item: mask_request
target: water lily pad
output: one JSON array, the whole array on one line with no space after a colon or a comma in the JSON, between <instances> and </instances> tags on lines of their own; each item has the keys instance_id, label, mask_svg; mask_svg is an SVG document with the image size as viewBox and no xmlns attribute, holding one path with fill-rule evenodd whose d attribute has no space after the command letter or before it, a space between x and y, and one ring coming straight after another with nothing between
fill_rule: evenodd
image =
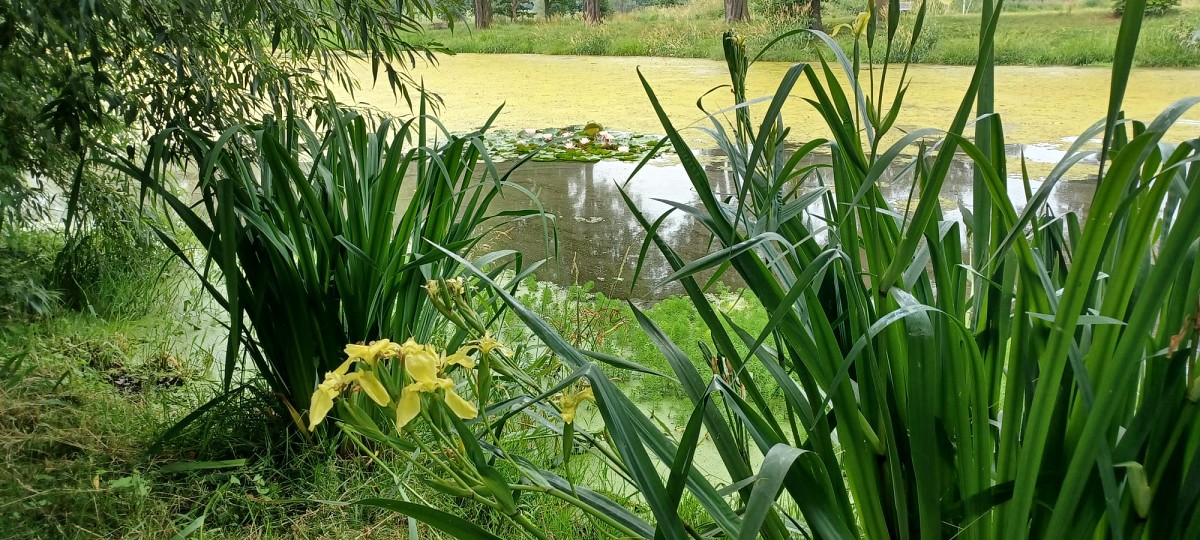
<instances>
[{"instance_id":1,"label":"water lily pad","mask_svg":"<svg viewBox=\"0 0 1200 540\"><path fill-rule=\"evenodd\" d=\"M519 159L534 153L532 160L541 162L558 161L591 163L607 159L623 161L639 161L661 140L657 135L608 130L598 123L592 122L586 125L574 125L561 128L553 127L517 130L494 130L487 133L485 139L493 158L499 161ZM660 154L670 153L669 145L660 150Z\"/></svg>"}]
</instances>

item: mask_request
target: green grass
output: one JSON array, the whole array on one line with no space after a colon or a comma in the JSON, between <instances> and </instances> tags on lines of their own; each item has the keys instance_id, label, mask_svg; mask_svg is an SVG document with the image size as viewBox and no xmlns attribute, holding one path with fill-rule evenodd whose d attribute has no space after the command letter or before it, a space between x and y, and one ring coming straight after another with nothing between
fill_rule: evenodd
<instances>
[{"instance_id":1,"label":"green grass","mask_svg":"<svg viewBox=\"0 0 1200 540\"><path fill-rule=\"evenodd\" d=\"M561 19L507 22L498 18L493 28L483 31L456 24L454 30L429 30L429 37L460 53L526 53L560 55L649 56L722 59L721 41L712 38L730 26L722 22L722 4L708 0L696 0L681 6L649 8L612 16L601 26L591 27L576 19ZM1003 13L996 37L996 65L1104 65L1112 62L1120 20L1112 16L1106 4L1100 7L1064 9L1059 3ZM1183 67L1200 65L1200 44L1190 43L1190 35L1200 28L1200 6L1191 3L1165 16L1146 19L1135 60L1137 65L1149 67ZM979 18L978 14L930 15L913 61L927 64L972 65L977 57ZM751 21L732 26L747 39L749 49L756 51L780 33L797 27L794 23L757 17ZM813 61L821 47L812 39L789 38L763 58L782 61ZM830 32L838 24L850 22L852 15L836 4L826 10L825 26ZM842 32L837 39L847 49L851 41L847 32ZM913 14L902 16L902 26L912 24Z\"/></svg>"},{"instance_id":2,"label":"green grass","mask_svg":"<svg viewBox=\"0 0 1200 540\"><path fill-rule=\"evenodd\" d=\"M365 458L328 445L306 446L291 438L268 413L273 405L250 393L219 408L169 442L161 454L149 457L145 450L183 416L220 392L219 382L206 375L213 363L211 346L195 339L178 321L212 316L198 311L167 318L107 320L59 308L43 319L11 314L0 321L0 361L24 353L20 381L0 373L0 527L15 539L56 538L109 538L158 539L172 536L205 515L204 523L193 538L399 538L409 533L406 519L378 509L331 505L319 502L397 496L390 479ZM596 530L576 509L553 499L537 499L531 519L555 538L592 537ZM507 539L520 532L479 505L464 505L436 492L420 492L429 504L459 508L461 515ZM652 310L681 344L701 339L682 299L666 299ZM628 350L638 357L658 356L634 327L611 335L607 343L614 350ZM575 319L622 303L584 292L588 287L576 287ZM245 459L237 466L171 473L170 464ZM557 441L530 445L527 450L549 461L556 457ZM114 376L127 374L142 385L138 391L125 390L112 382ZM157 386L153 382L167 375L180 375L186 382L180 386ZM704 509L686 498L680 511L700 517ZM655 387L661 399L677 399L668 387ZM380 458L394 465L403 461L384 452ZM421 537L441 537L418 524ZM557 287L534 282L535 291L549 291ZM628 386L636 392L649 392L630 378ZM593 472L591 485L604 479ZM619 317L631 316L625 307Z\"/></svg>"},{"instance_id":3,"label":"green grass","mask_svg":"<svg viewBox=\"0 0 1200 540\"><path fill-rule=\"evenodd\" d=\"M143 280L142 273L114 274L108 286L142 300L104 317L55 303L40 316L23 311L18 298L4 297L0 318L0 467L0 526L6 538L166 538L205 517L194 538L324 538L401 537L410 530L407 519L379 509L336 505L320 502L397 497L397 488L376 464L332 440L310 445L272 413L274 400L246 392L204 415L151 456L146 450L185 415L222 392L216 370L224 330L207 321L222 318L221 308L205 299L194 278L169 283ZM7 273L42 283L53 273L53 254L63 245L52 232L6 236L0 263ZM595 525L562 501L538 499L530 520L556 538L595 536ZM583 286L571 288L572 304L554 313L580 336L599 334L587 326L588 316L616 307L619 320L630 319L630 309ZM506 538L521 534L514 526L480 505L467 504L426 489L416 490L427 504L457 509L460 515ZM661 304L664 321L681 343L702 339L688 314L675 310L687 304L669 299ZM652 344L623 325L607 339L608 350L653 358ZM551 466L558 457L558 440L542 439L520 446L524 454ZM608 482L601 470L590 470L585 454L573 468L595 486ZM240 459L234 466L173 472L172 465ZM684 499L680 510L699 519L704 510L692 499ZM394 468L404 460L383 450L377 458ZM529 297L559 288L531 281ZM422 524L415 524L422 538L441 538ZM659 387L660 399L676 399L667 387ZM627 387L645 392L629 377ZM266 388L261 378L250 382Z\"/></svg>"},{"instance_id":4,"label":"green grass","mask_svg":"<svg viewBox=\"0 0 1200 540\"><path fill-rule=\"evenodd\" d=\"M639 328L632 310L627 302L610 298L596 289L593 283L564 287L528 279L519 295L520 300L542 316L561 334L569 338L573 345L595 351L620 356L662 373L669 373L672 369L648 335ZM684 296L670 296L654 302L644 310L680 348L699 371L711 373L712 367L702 350L699 343L711 341L709 330L705 327L695 306ZM611 369L607 372L616 379L624 391L643 403L684 404L687 398L685 391L671 380L645 374ZM732 322L740 327L760 329L766 325L769 315L747 290L732 290L719 284L710 296L729 316ZM502 325L509 330L513 340L527 340L529 335L510 312ZM751 376L766 381L770 392L779 398L778 387L770 383L768 373L759 365L748 367ZM745 355L747 350L744 345L738 345L738 351Z\"/></svg>"}]
</instances>

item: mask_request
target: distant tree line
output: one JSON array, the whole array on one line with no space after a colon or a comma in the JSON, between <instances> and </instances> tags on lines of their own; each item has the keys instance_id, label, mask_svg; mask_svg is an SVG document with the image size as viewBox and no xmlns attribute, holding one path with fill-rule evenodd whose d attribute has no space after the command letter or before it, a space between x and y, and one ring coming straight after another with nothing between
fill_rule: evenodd
<instances>
[{"instance_id":1,"label":"distant tree line","mask_svg":"<svg viewBox=\"0 0 1200 540\"><path fill-rule=\"evenodd\" d=\"M588 23L598 23L614 11L629 11L642 7L680 4L684 0L436 0L438 15L448 20L462 20L468 12L472 14L475 28L489 28L495 15L505 17L514 22L521 19L531 19L540 14L546 17L582 15ZM791 21L807 21L809 28L822 29L821 0L755 0L752 10L766 17ZM724 0L725 22L749 21L751 17L751 0ZM1150 0L1168 2L1179 0Z\"/></svg>"},{"instance_id":2,"label":"distant tree line","mask_svg":"<svg viewBox=\"0 0 1200 540\"><path fill-rule=\"evenodd\" d=\"M595 23L614 12L632 11L637 8L680 4L684 0L435 0L437 16L448 21L464 19L468 13L473 16L473 23L476 28L488 28L495 17L499 16L514 22L523 19L531 19L540 15L547 17L582 15L585 20Z\"/></svg>"}]
</instances>

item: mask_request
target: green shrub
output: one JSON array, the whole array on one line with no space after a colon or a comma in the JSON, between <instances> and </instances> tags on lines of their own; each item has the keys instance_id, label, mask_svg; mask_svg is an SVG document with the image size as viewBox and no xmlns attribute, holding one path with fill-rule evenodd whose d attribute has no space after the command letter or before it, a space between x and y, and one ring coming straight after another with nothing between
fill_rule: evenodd
<instances>
[{"instance_id":1,"label":"green shrub","mask_svg":"<svg viewBox=\"0 0 1200 540\"><path fill-rule=\"evenodd\" d=\"M1145 14L1151 16L1161 16L1180 5L1180 0L1146 0ZM1113 5L1112 10L1113 14L1119 17L1124 16L1126 0L1116 0Z\"/></svg>"},{"instance_id":2,"label":"green shrub","mask_svg":"<svg viewBox=\"0 0 1200 540\"><path fill-rule=\"evenodd\" d=\"M136 319L169 307L174 296L175 281L171 275L178 268L170 263L172 256L155 235L154 229L167 226L154 207L139 203L137 193L127 182L112 175L96 178L89 172L79 190L81 215L55 260L54 283L67 307L95 314L105 319Z\"/></svg>"},{"instance_id":3,"label":"green shrub","mask_svg":"<svg viewBox=\"0 0 1200 540\"><path fill-rule=\"evenodd\" d=\"M54 254L61 250L62 240L60 236L50 232L13 231L0 235L0 317L8 317L26 315L44 316L49 314L58 303L61 296L53 286L52 273Z\"/></svg>"},{"instance_id":4,"label":"green shrub","mask_svg":"<svg viewBox=\"0 0 1200 540\"><path fill-rule=\"evenodd\" d=\"M492 5L493 13L499 16L507 17L512 21L516 21L523 18L529 18L535 16L534 3L532 0L492 0Z\"/></svg>"}]
</instances>

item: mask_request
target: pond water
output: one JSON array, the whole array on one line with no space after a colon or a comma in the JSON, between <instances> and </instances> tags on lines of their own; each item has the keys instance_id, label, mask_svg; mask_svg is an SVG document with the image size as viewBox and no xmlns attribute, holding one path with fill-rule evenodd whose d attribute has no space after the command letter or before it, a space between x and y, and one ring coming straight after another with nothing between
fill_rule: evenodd
<instances>
[{"instance_id":1,"label":"pond water","mask_svg":"<svg viewBox=\"0 0 1200 540\"><path fill-rule=\"evenodd\" d=\"M516 129L583 124L593 120L613 129L663 133L636 73L641 69L673 122L682 127L703 118L695 105L698 98L717 85L729 84L724 62L703 59L476 54L442 56L437 66L418 67L413 75L444 100L445 107L440 116L450 130L468 130L479 126L498 106L505 105L495 126ZM1011 144L1060 146L1066 137L1073 137L1104 116L1109 88L1109 69L1101 67L1040 67L1000 66L996 68L996 108L1004 122L1006 137ZM910 67L908 77L911 83L896 126L901 129L948 126L973 73L971 67L918 65ZM1200 92L1200 69L1134 69L1125 100L1127 117L1149 120L1175 100ZM800 141L828 135L818 115L801 98L813 95L802 81L783 110L785 122L792 127L792 139ZM748 98L771 95L791 63L761 61L749 69ZM396 114L408 111L384 85L372 89L369 66L359 65L363 87L353 99ZM1200 136L1200 112L1192 111L1177 129L1175 139ZM706 101L714 111L731 103L727 92L714 92ZM701 133L691 130L692 141L705 142ZM892 70L887 78L895 84L898 72Z\"/></svg>"},{"instance_id":2,"label":"pond water","mask_svg":"<svg viewBox=\"0 0 1200 540\"><path fill-rule=\"evenodd\" d=\"M558 217L558 257L546 251L541 221L529 220L490 238L483 249L518 249L531 258L550 258L539 271L540 278L563 284L594 282L597 290L615 298L652 299L683 292L677 283L661 283L672 271L653 246L636 284L631 281L645 234L619 194L618 185L625 183L637 164L604 160L598 163L530 162L517 169L511 179L535 192L547 211ZM625 187L632 200L651 221L670 208L655 198L697 205L701 204L682 165L665 164L641 170ZM686 260L694 260L709 252L709 237L705 229L680 212L674 212L660 225L659 234ZM961 219L958 204L971 205L972 171L968 164L956 162L943 187L941 199L947 219ZM1048 202L1057 214L1085 210L1094 190L1094 180L1085 179L1059 183ZM882 182L884 197L902 209L910 194L909 182L901 180ZM722 162L711 162L705 167L715 191L727 193L733 191ZM1023 205L1026 197L1021 182L1010 182L1008 191L1013 200ZM527 199L512 196L495 204L498 209L523 207Z\"/></svg>"},{"instance_id":3,"label":"pond water","mask_svg":"<svg viewBox=\"0 0 1200 540\"><path fill-rule=\"evenodd\" d=\"M696 98L728 80L723 62L700 59L465 54L441 58L439 65L418 68L414 74L445 101L440 118L452 132L474 129L500 105L505 104L494 126L517 129L552 127L598 122L611 129L657 133L663 132L637 76L640 68L677 127L708 123L696 106ZM511 178L536 193L548 211L558 216L558 253L541 269L539 277L562 284L596 282L597 289L613 296L649 299L679 292L677 286L658 283L671 272L660 257L650 257L637 285L630 286L644 234L618 194L617 185L628 180L635 164L606 161L597 163L526 163ZM1004 123L1011 171L1020 171L1016 157L1025 155L1035 180L1047 173L1077 135L1105 114L1110 74L1107 68L997 67L996 107ZM907 74L911 83L897 126L900 130L948 126L971 76L970 67L912 66ZM1172 102L1200 90L1200 70L1140 69L1134 70L1125 102L1128 117L1150 120ZM698 201L682 167L667 160L640 171L627 188L640 209L652 220L668 208L654 198L693 203ZM1073 180L1059 184L1049 202L1056 212L1085 212L1094 189L1095 161L1081 163L1068 176ZM783 111L793 142L828 136L822 120L801 98L812 94L802 81ZM667 218L660 232L689 261L710 251L706 232L679 214ZM541 223L524 223L488 239L488 248L518 248L535 258L545 254ZM948 218L959 218L958 204L970 205L971 171L967 163L956 163L940 195ZM752 98L771 94L790 64L763 62L752 66L747 94ZM407 112L386 87L357 90L352 99L398 115ZM1200 112L1193 110L1176 127L1167 139L1176 140L1200 136ZM706 169L715 190L729 191L724 165L718 156L708 155ZM885 198L902 208L910 193L908 181L894 178L884 185ZM698 129L685 130L690 143L701 150L713 146ZM1009 194L1020 205L1026 198L1019 178L1009 178ZM724 108L730 99L727 93L717 92L708 97L709 110ZM511 197L500 204L510 208L528 204L521 197ZM363 64L359 80L371 81L369 69ZM892 71L889 86L898 78Z\"/></svg>"}]
</instances>

